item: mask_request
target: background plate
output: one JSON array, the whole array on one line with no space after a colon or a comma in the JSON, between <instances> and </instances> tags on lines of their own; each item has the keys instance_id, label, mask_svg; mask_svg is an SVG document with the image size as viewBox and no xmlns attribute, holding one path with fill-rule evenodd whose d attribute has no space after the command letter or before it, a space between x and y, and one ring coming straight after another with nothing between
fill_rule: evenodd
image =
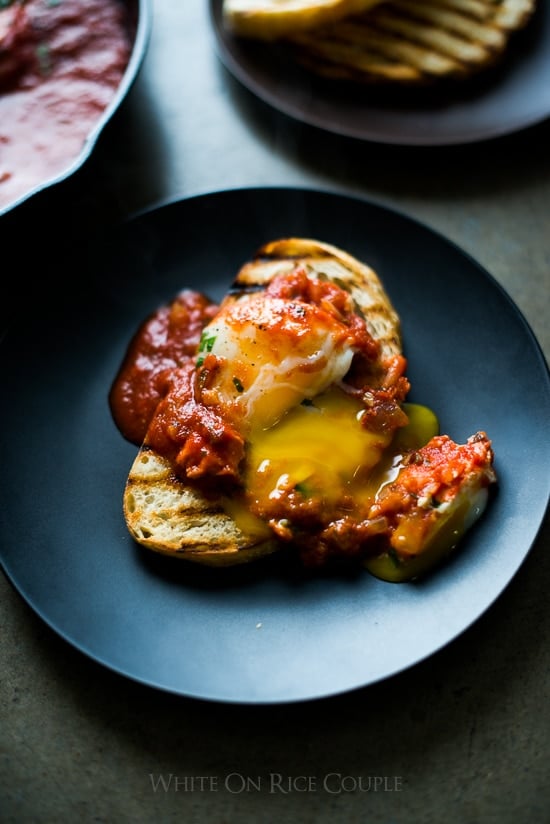
<instances>
[{"instance_id":1,"label":"background plate","mask_svg":"<svg viewBox=\"0 0 550 824\"><path fill-rule=\"evenodd\" d=\"M547 367L533 335L516 307L488 273L447 240L412 219L363 200L308 190L267 188L218 192L168 204L134 218L110 239L90 238L89 268L74 291L49 280L23 306L0 346L5 402L2 406L3 457L0 550L4 571L25 600L61 636L93 659L130 678L175 693L221 701L264 703L309 699L347 691L386 678L436 652L477 619L504 589L528 553L543 518L548 497L550 391ZM228 572L197 569L144 551L132 542L125 528L121 506L123 486L136 449L121 438L109 414L107 394L130 337L145 316L184 287L196 288L219 300L239 267L263 242L290 234L312 236L340 246L377 268L402 318L413 400L425 402L439 414L442 430L459 441L484 428L493 440L500 483L496 499L450 563L422 583L395 585L380 582L365 573L346 577L308 577L283 568L276 560Z\"/></svg>"},{"instance_id":2,"label":"background plate","mask_svg":"<svg viewBox=\"0 0 550 824\"><path fill-rule=\"evenodd\" d=\"M222 22L222 0L210 0L210 11L219 56L226 67L240 82L258 97L276 109L300 121L341 135L383 143L407 145L440 145L463 144L506 135L542 121L550 115L550 13L547 3L541 2L528 27L515 36L512 49L502 65L448 91L357 87L315 78L285 61L277 50L266 44L234 38L225 31Z\"/></svg>"}]
</instances>

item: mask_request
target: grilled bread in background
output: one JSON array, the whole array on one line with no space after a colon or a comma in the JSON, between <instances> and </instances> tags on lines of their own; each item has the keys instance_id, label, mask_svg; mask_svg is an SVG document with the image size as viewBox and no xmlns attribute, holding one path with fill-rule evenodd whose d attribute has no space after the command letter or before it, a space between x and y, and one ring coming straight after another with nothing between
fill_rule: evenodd
<instances>
[{"instance_id":1,"label":"grilled bread in background","mask_svg":"<svg viewBox=\"0 0 550 824\"><path fill-rule=\"evenodd\" d=\"M295 58L312 72L327 76L365 82L393 82L421 84L434 79L467 77L493 65L505 52L512 34L526 25L534 10L536 0L386 0L375 8L308 33L298 33L289 38L293 45Z\"/></svg>"},{"instance_id":2,"label":"grilled bread in background","mask_svg":"<svg viewBox=\"0 0 550 824\"><path fill-rule=\"evenodd\" d=\"M268 526L258 519L241 512L232 515L228 503L206 497L197 489L184 482L175 475L169 462L144 444L136 457L130 471L123 499L124 515L129 531L138 543L156 552L179 557L211 566L226 566L245 563L270 554L280 547ZM253 259L242 267L236 279L233 290L236 294L265 286L277 275L291 271L300 264L312 275L331 280L350 292L360 312L365 316L369 332L379 342L382 356L401 354L401 338L399 318L376 273L349 254L330 245L309 239L291 238L269 243L261 248Z\"/></svg>"},{"instance_id":3,"label":"grilled bread in background","mask_svg":"<svg viewBox=\"0 0 550 824\"><path fill-rule=\"evenodd\" d=\"M512 34L526 25L534 12L537 0L382 0L370 7L331 19L325 24L295 28L291 34L273 34L274 38L282 38L290 44L293 58L313 73L331 78L373 83L421 85L438 79L469 77L495 64L506 51Z\"/></svg>"}]
</instances>

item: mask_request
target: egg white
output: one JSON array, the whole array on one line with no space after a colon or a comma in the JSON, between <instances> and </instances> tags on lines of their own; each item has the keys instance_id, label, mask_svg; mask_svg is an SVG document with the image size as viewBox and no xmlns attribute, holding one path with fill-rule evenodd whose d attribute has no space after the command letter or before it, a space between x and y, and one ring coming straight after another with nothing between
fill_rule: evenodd
<instances>
[{"instance_id":1,"label":"egg white","mask_svg":"<svg viewBox=\"0 0 550 824\"><path fill-rule=\"evenodd\" d=\"M202 354L211 353L218 359L218 365L209 388L217 403L228 409L234 419L237 415L251 429L271 427L290 409L305 400L313 398L344 377L350 368L354 351L339 321L312 305L257 293L226 302L216 317L204 330L201 345Z\"/></svg>"}]
</instances>

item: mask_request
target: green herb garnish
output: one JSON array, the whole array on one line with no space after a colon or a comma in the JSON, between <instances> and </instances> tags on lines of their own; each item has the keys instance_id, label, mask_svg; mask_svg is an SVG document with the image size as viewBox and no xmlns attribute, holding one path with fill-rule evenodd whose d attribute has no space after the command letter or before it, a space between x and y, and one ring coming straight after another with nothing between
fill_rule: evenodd
<instances>
[{"instance_id":1,"label":"green herb garnish","mask_svg":"<svg viewBox=\"0 0 550 824\"><path fill-rule=\"evenodd\" d=\"M217 336L208 332L207 330L204 330L201 335L199 343L199 353L210 353L212 350ZM201 367L205 359L204 355L199 355L199 356L196 362L196 368Z\"/></svg>"},{"instance_id":2,"label":"green herb garnish","mask_svg":"<svg viewBox=\"0 0 550 824\"><path fill-rule=\"evenodd\" d=\"M216 340L216 335L209 333L206 330L202 332L199 343L199 352L204 352L202 351L210 352L212 351L214 344Z\"/></svg>"}]
</instances>

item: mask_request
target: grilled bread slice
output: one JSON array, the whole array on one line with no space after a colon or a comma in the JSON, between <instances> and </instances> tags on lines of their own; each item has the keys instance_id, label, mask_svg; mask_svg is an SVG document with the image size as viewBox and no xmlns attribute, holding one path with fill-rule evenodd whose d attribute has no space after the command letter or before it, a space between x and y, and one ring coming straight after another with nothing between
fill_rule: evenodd
<instances>
[{"instance_id":1,"label":"grilled bread slice","mask_svg":"<svg viewBox=\"0 0 550 824\"><path fill-rule=\"evenodd\" d=\"M320 26L331 24L349 15L364 11L382 0L224 0L222 9L225 26L235 35L264 40L275 40L298 32L307 31Z\"/></svg>"},{"instance_id":2,"label":"grilled bread slice","mask_svg":"<svg viewBox=\"0 0 550 824\"><path fill-rule=\"evenodd\" d=\"M128 530L138 543L155 552L218 567L246 563L273 553L280 547L268 527L252 518L247 518L239 524L224 508L221 502L212 500L176 476L169 461L145 445L139 450L130 470L123 498L123 511Z\"/></svg>"},{"instance_id":3,"label":"grilled bread slice","mask_svg":"<svg viewBox=\"0 0 550 824\"><path fill-rule=\"evenodd\" d=\"M308 32L296 32L288 38L296 60L315 73L330 77L366 82L389 82L419 85L436 79L469 77L494 64L505 52L513 33L526 25L535 10L536 0L387 0L376 7Z\"/></svg>"},{"instance_id":4,"label":"grilled bread slice","mask_svg":"<svg viewBox=\"0 0 550 824\"><path fill-rule=\"evenodd\" d=\"M178 477L167 460L144 444L139 451L130 470L123 498L124 517L129 531L138 543L153 551L212 566L229 566L248 562L270 554L280 547L269 528L261 521L242 510L231 501L212 499ZM379 341L382 357L402 353L399 318L376 272L349 254L333 246L310 239L288 238L266 244L239 272L232 290L235 294L261 288L279 274L292 271L296 265L304 266L308 272L317 277L331 280L350 292L359 310L365 316L370 333Z\"/></svg>"}]
</instances>

